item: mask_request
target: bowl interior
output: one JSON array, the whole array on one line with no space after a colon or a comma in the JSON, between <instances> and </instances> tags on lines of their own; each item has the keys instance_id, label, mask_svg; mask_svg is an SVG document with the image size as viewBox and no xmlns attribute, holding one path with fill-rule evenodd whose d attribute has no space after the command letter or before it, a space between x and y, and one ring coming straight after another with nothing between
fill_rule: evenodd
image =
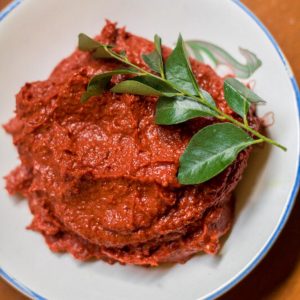
<instances>
[{"instance_id":1,"label":"bowl interior","mask_svg":"<svg viewBox=\"0 0 300 300\"><path fill-rule=\"evenodd\" d=\"M46 79L55 65L76 47L78 32L96 35L104 24L105 18L116 21L133 33L152 39L155 33L161 35L165 44L173 46L180 31L185 39L201 39L217 44L239 59L243 59L238 51L238 47L243 47L255 53L264 63L254 75L255 91L268 101L267 105L258 107L258 114L262 116L269 111L275 113L275 124L268 129L268 134L288 148L286 153L276 148L267 146L255 150L249 162L249 166L236 193L237 203L235 224L230 234L225 240L219 256L198 255L183 265L164 266L157 268L111 265L101 262L80 263L67 255L57 255L50 252L40 235L24 229L30 223L31 217L26 201L8 196L4 188L5 183L1 178L0 224L0 259L3 270L23 284L44 297L51 299L161 299L197 299L216 294L233 283L264 254L283 224L292 203L291 199L297 175L299 152L299 116L295 92L290 79L291 75L271 41L257 23L235 2L211 0L154 0L150 1L129 0L92 0L88 2L79 0L46 0L42 1L25 1L0 23L0 42L1 46L0 67L1 106L0 123L5 123L13 114L15 103L14 96L25 82ZM18 158L10 137L1 129L0 138L2 146L0 170L2 178L18 164Z\"/></svg>"}]
</instances>

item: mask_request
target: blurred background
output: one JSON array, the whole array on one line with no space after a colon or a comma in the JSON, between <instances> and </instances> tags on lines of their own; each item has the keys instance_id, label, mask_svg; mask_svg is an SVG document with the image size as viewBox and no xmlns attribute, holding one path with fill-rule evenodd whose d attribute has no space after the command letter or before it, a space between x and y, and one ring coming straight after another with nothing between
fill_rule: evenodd
<instances>
[{"instance_id":1,"label":"blurred background","mask_svg":"<svg viewBox=\"0 0 300 300\"><path fill-rule=\"evenodd\" d=\"M300 300L300 196L298 195L294 208L288 221L278 240L264 259L245 279L226 294L219 298L221 300L257 300L261 299L274 300ZM300 80L300 0L242 0L242 2L255 13L274 36L289 61L299 84ZM14 289L0 278L0 300L26 300L27 298ZM9 0L0 0L0 10L12 1Z\"/></svg>"}]
</instances>

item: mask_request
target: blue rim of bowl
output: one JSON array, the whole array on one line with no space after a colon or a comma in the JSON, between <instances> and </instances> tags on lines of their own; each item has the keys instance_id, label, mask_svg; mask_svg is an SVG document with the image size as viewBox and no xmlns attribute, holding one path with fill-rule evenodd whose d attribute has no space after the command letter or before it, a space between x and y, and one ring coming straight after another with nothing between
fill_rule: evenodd
<instances>
[{"instance_id":1,"label":"blue rim of bowl","mask_svg":"<svg viewBox=\"0 0 300 300\"><path fill-rule=\"evenodd\" d=\"M13 1L7 6L2 10L0 12L0 21L1 21L15 8L24 0L15 0Z\"/></svg>"},{"instance_id":2,"label":"blue rim of bowl","mask_svg":"<svg viewBox=\"0 0 300 300\"><path fill-rule=\"evenodd\" d=\"M246 267L232 279L206 297L204 298L208 300L215 299L228 291L248 275L258 264L265 256L272 246L282 230L289 216L296 198L300 183L300 158L298 155L298 161L297 174L291 194L288 203L276 229L265 245ZM251 11L243 4L238 0L231 0L234 3L256 23L264 33L272 44L280 58L289 76L296 98L298 111L298 123L300 123L300 91L293 73L282 51L274 38L268 30L252 11ZM46 299L22 284L17 280L0 268L0 276L17 289L28 297L39 300L46 300ZM5 8L0 13L0 22L13 10L24 0L14 0Z\"/></svg>"}]
</instances>

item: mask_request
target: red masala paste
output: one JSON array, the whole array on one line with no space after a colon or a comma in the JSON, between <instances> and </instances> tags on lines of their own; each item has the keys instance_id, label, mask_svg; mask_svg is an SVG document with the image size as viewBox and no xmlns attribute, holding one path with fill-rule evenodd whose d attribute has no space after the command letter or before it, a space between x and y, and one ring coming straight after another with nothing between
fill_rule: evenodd
<instances>
[{"instance_id":1,"label":"red masala paste","mask_svg":"<svg viewBox=\"0 0 300 300\"><path fill-rule=\"evenodd\" d=\"M111 263L115 262L153 266L166 262L184 262L194 254L203 251L213 255L219 250L219 240L231 227L233 216L233 201L231 196L246 166L250 150L243 151L235 162L218 176L203 184L191 186L181 186L176 179L179 159L192 135L205 125L212 123L213 119L199 118L177 126L157 126L153 120L157 98L123 94L113 94L109 92L91 99L84 105L80 104L80 98L93 74L115 69L121 65L111 60L96 60L88 53L76 50L72 55L62 61L54 70L48 80L27 83L16 96L16 116L4 127L12 136L19 153L21 164L7 176L7 189L11 194L22 193L27 199L34 218L29 228L43 234L50 249L56 252L69 252L79 260L101 259ZM153 43L116 27L113 23L108 22L96 39L103 43L116 45L115 51L125 50L131 61L146 69L140 54L153 51ZM200 86L212 95L220 108L228 113L232 113L226 105L223 96L223 81L210 67L195 61L191 61L193 70ZM112 84L124 79L123 75L112 78ZM250 120L254 126L259 123L253 115ZM171 52L166 47L163 52L165 57Z\"/></svg>"}]
</instances>

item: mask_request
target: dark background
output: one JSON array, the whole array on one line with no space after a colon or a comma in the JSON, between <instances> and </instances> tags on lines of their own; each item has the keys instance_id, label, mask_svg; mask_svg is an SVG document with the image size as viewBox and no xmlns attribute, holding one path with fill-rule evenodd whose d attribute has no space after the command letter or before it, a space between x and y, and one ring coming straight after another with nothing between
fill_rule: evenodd
<instances>
[{"instance_id":1,"label":"dark background","mask_svg":"<svg viewBox=\"0 0 300 300\"><path fill-rule=\"evenodd\" d=\"M241 282L218 300L257 300L261 299L284 300L300 300L300 198L299 194L290 217L284 229L275 244L262 262L256 267L254 271ZM273 35L278 42L289 61L296 76L298 82L300 82L300 0L242 0L263 22ZM27 298L22 295L0 279L0 300L26 300ZM11 1L9 0L0 0L0 10Z\"/></svg>"}]
</instances>

